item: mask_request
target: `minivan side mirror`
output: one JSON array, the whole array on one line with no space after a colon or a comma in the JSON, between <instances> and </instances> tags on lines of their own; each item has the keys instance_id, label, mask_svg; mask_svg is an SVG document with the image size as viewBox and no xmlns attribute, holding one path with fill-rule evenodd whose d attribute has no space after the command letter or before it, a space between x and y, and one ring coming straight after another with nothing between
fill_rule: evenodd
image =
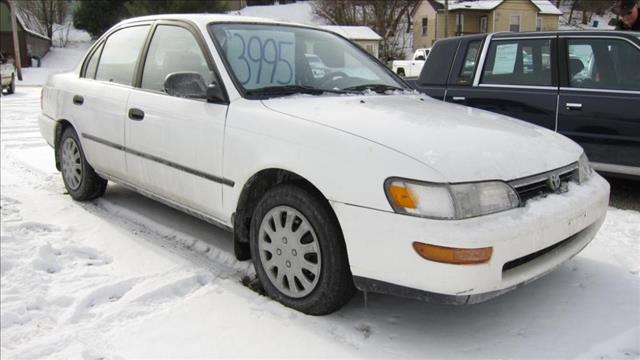
<instances>
[{"instance_id":1,"label":"minivan side mirror","mask_svg":"<svg viewBox=\"0 0 640 360\"><path fill-rule=\"evenodd\" d=\"M210 102L225 102L225 98L224 93L219 85L215 82L207 85L205 80L200 73L194 72L175 72L167 75L164 82L164 89L166 93L172 96L188 98L194 98L205 99Z\"/></svg>"}]
</instances>

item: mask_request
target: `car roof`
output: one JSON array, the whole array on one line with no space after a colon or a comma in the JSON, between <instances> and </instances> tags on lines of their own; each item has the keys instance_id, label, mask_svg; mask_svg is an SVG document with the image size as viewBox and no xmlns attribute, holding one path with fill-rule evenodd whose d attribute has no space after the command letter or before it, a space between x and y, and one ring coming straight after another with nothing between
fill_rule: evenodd
<instances>
[{"instance_id":1,"label":"car roof","mask_svg":"<svg viewBox=\"0 0 640 360\"><path fill-rule=\"evenodd\" d=\"M493 39L505 38L528 37L536 36L537 37L565 35L574 36L572 35L587 36L609 36L614 35L618 37L625 37L637 40L640 36L640 32L619 31L613 30L593 30L595 31L583 30L578 31L572 30L567 30L563 31L534 32L501 32L493 33Z\"/></svg>"},{"instance_id":2,"label":"car roof","mask_svg":"<svg viewBox=\"0 0 640 360\"><path fill-rule=\"evenodd\" d=\"M210 23L236 23L240 22L245 23L274 24L281 24L299 26L313 28L315 27L303 24L256 17L251 17L235 15L221 14L164 14L160 15L151 15L131 18L121 21L118 25L124 25L139 22L161 20L181 20L195 23L196 25L204 27Z\"/></svg>"}]
</instances>

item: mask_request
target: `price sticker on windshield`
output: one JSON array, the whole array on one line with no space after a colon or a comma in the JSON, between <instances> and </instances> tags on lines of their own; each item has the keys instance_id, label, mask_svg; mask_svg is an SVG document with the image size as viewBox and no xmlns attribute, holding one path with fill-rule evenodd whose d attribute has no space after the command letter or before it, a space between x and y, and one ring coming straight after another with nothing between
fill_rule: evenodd
<instances>
[{"instance_id":1,"label":"price sticker on windshield","mask_svg":"<svg viewBox=\"0 0 640 360\"><path fill-rule=\"evenodd\" d=\"M223 45L228 60L238 80L247 89L253 89L271 86L290 85L295 83L295 36L292 32L269 31L236 30L228 30Z\"/></svg>"}]
</instances>

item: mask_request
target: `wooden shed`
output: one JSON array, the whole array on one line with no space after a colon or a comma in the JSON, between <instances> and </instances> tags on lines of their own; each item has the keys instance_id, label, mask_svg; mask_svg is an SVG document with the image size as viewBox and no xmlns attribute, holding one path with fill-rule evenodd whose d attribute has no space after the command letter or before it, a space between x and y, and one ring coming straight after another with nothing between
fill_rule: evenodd
<instances>
[{"instance_id":1,"label":"wooden shed","mask_svg":"<svg viewBox=\"0 0 640 360\"><path fill-rule=\"evenodd\" d=\"M48 52L51 45L51 39L46 36L46 32L44 28L35 16L27 10L16 7L16 15L18 31L18 35L21 58L21 63L23 67L30 67L32 58L41 58ZM6 0L0 0L0 51L15 59L13 37L11 26L11 14L9 5Z\"/></svg>"}]
</instances>

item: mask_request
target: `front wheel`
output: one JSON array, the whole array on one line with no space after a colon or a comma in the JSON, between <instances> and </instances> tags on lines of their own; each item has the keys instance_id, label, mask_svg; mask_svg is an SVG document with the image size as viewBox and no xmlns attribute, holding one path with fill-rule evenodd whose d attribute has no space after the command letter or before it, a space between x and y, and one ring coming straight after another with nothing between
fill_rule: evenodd
<instances>
[{"instance_id":1,"label":"front wheel","mask_svg":"<svg viewBox=\"0 0 640 360\"><path fill-rule=\"evenodd\" d=\"M107 186L107 180L101 178L87 162L82 148L76 132L72 127L67 127L64 131L59 142L57 151L61 166L61 170L64 184L66 189L73 199L79 201L91 200L103 195Z\"/></svg>"},{"instance_id":2,"label":"front wheel","mask_svg":"<svg viewBox=\"0 0 640 360\"><path fill-rule=\"evenodd\" d=\"M267 192L257 206L252 217L250 243L251 253L258 278L269 296L287 306L311 315L324 315L338 310L353 296L354 289L343 238L337 222L326 200L302 187L295 185L280 185Z\"/></svg>"}]
</instances>

